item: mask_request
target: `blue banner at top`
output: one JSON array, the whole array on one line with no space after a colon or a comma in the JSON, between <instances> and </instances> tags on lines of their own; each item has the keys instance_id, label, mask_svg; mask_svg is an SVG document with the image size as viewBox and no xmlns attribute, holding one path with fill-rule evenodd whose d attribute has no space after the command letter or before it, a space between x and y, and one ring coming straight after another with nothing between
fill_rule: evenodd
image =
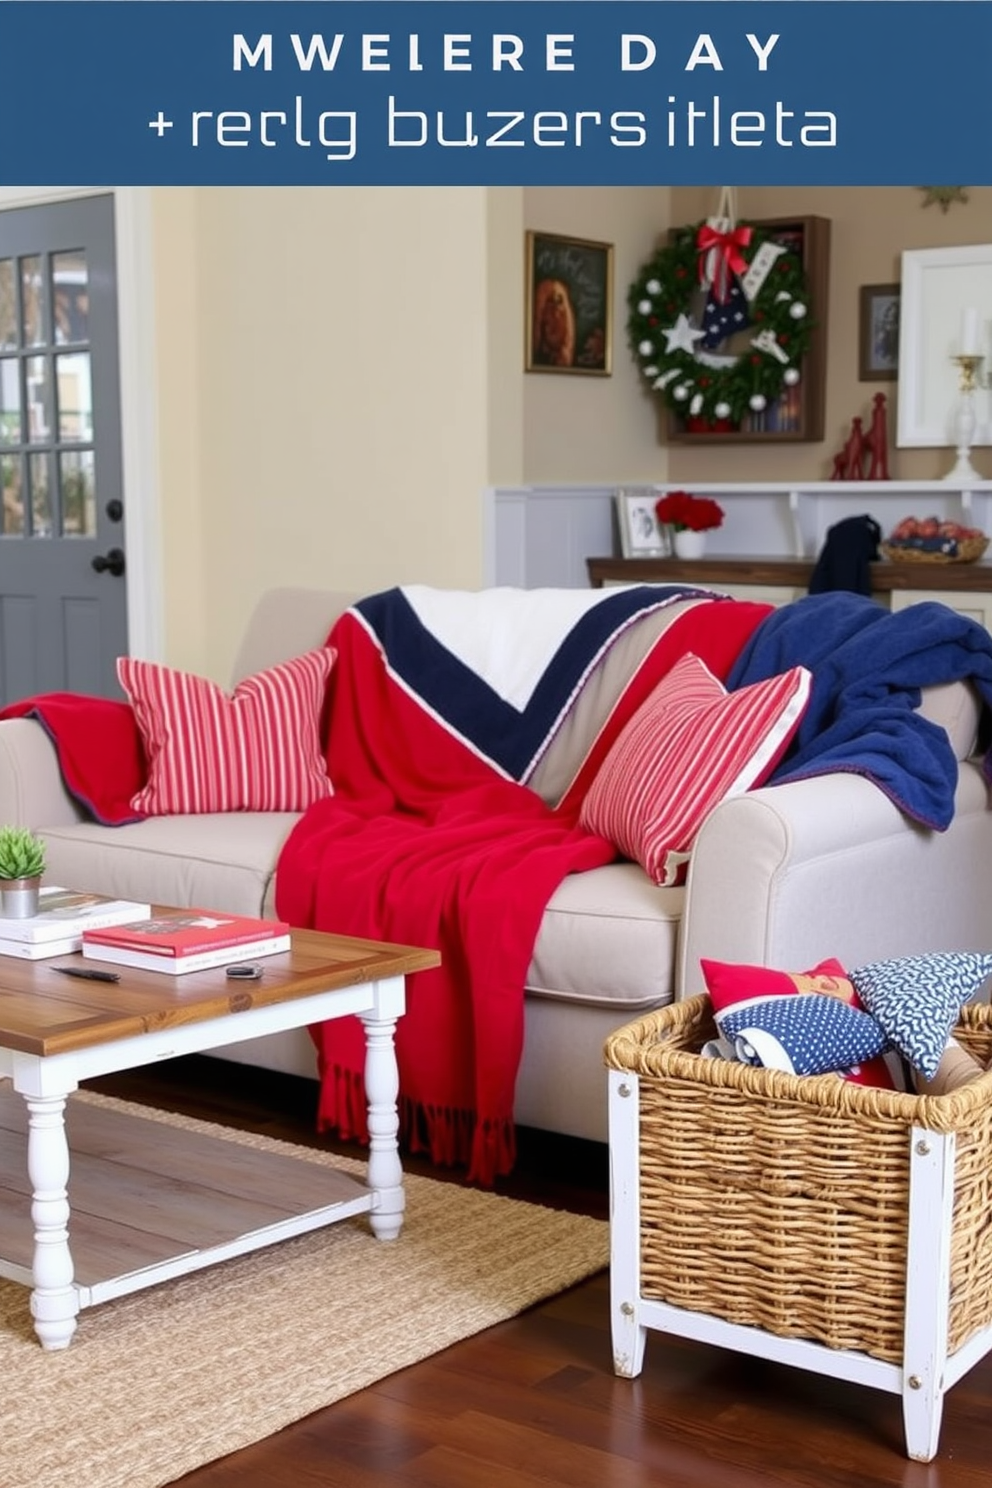
<instances>
[{"instance_id":1,"label":"blue banner at top","mask_svg":"<svg viewBox=\"0 0 992 1488\"><path fill-rule=\"evenodd\" d=\"M992 59L991 0L598 0L420 0L302 3L291 0L175 0L12 3L0 3L0 184L140 184L813 185L992 184L988 81Z\"/></svg>"}]
</instances>

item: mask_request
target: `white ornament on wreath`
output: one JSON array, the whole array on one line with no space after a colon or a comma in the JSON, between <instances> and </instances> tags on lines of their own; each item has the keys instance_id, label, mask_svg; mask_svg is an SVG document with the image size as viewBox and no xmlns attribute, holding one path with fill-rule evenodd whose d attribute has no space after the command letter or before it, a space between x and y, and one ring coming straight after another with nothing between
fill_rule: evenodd
<instances>
[{"instance_id":1,"label":"white ornament on wreath","mask_svg":"<svg viewBox=\"0 0 992 1488\"><path fill-rule=\"evenodd\" d=\"M795 367L788 367L783 374L783 382L788 386L794 386L799 383L801 374Z\"/></svg>"}]
</instances>

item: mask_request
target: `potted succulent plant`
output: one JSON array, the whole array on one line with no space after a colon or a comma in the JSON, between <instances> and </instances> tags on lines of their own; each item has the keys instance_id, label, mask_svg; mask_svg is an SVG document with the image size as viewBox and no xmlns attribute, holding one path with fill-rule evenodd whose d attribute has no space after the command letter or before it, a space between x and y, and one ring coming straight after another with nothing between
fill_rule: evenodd
<instances>
[{"instance_id":1,"label":"potted succulent plant","mask_svg":"<svg viewBox=\"0 0 992 1488\"><path fill-rule=\"evenodd\" d=\"M45 842L28 828L9 825L0 827L0 918L29 918L38 912L41 880L45 865Z\"/></svg>"}]
</instances>

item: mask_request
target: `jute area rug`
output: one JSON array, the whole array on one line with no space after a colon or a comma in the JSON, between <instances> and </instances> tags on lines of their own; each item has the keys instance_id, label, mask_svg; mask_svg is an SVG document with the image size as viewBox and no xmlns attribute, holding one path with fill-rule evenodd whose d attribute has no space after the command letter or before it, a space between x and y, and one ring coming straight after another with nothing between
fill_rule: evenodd
<instances>
[{"instance_id":1,"label":"jute area rug","mask_svg":"<svg viewBox=\"0 0 992 1488\"><path fill-rule=\"evenodd\" d=\"M26 1288L0 1280L0 1481L1 1488L157 1488L214 1459L240 1449L349 1394L520 1312L603 1268L608 1262L608 1224L430 1179L408 1176L406 1222L398 1242L375 1241L363 1216L84 1311L68 1351L45 1353L34 1338ZM221 1128L85 1092L75 1097L216 1135ZM251 1134L224 1130L230 1141L292 1153L300 1149ZM359 1164L306 1149L307 1157L360 1173Z\"/></svg>"}]
</instances>

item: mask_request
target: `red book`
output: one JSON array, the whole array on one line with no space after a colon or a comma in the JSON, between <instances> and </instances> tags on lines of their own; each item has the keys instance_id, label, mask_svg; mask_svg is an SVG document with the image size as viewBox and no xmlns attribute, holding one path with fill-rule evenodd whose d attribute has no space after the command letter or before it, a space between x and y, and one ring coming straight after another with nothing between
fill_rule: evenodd
<instances>
[{"instance_id":1,"label":"red book","mask_svg":"<svg viewBox=\"0 0 992 1488\"><path fill-rule=\"evenodd\" d=\"M140 923L85 931L82 937L82 950L84 957L145 969L175 974L225 965L249 957L253 959L287 950L290 946L290 926L284 922L193 908L162 911Z\"/></svg>"}]
</instances>

